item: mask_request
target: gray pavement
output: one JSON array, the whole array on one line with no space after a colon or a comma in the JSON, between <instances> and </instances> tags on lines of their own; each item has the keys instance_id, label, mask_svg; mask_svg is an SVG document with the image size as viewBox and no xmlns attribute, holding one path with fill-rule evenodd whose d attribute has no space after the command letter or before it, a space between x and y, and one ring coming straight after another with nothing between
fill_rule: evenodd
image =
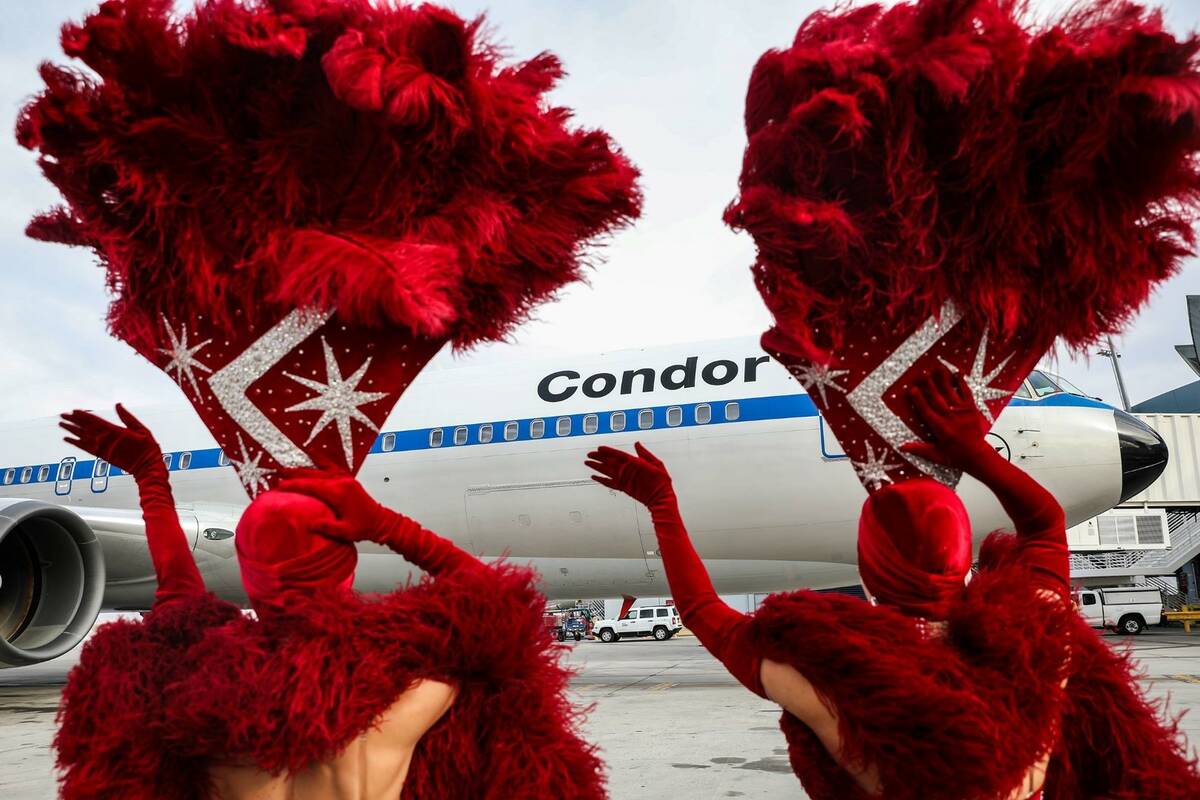
<instances>
[{"instance_id":1,"label":"gray pavement","mask_svg":"<svg viewBox=\"0 0 1200 800\"><path fill-rule=\"evenodd\" d=\"M569 660L579 671L571 688L581 703L594 705L586 726L586 735L600 746L609 770L609 785L613 800L640 800L644 798L805 798L788 766L784 740L777 727L778 709L739 687L693 638L681 636L667 642L625 641L609 645L589 641L571 646ZM54 712L63 681L76 656L72 655L35 667L0 671L0 796L6 800L42 800L55 796L50 743L53 734ZM1172 712L1200 708L1200 632L1188 636L1177 630L1154 630L1132 639L1105 637L1116 646L1131 646L1147 677L1144 682L1153 697L1167 697ZM1190 713L1182 725L1193 747L1200 745L1200 713Z\"/></svg>"}]
</instances>

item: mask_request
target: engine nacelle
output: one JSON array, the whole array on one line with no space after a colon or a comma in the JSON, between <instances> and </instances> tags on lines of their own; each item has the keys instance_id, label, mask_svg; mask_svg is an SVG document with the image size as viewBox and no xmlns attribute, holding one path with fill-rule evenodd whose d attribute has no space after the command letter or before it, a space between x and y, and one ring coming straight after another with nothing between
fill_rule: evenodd
<instances>
[{"instance_id":1,"label":"engine nacelle","mask_svg":"<svg viewBox=\"0 0 1200 800\"><path fill-rule=\"evenodd\" d=\"M82 518L68 509L33 500L1 499L0 504L0 668L40 663L65 654L81 642L92 627L100 611L105 585L105 563L97 536Z\"/></svg>"}]
</instances>

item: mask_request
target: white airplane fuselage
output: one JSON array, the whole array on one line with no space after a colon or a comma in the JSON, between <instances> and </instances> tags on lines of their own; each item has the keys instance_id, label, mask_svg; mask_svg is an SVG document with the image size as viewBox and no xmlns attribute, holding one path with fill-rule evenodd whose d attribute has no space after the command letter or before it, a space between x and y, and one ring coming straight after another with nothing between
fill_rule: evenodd
<instances>
[{"instance_id":1,"label":"white airplane fuselage","mask_svg":"<svg viewBox=\"0 0 1200 800\"><path fill-rule=\"evenodd\" d=\"M762 592L803 586L820 587L853 584L857 519L865 494L849 463L800 386L749 338L596 355L427 370L410 386L382 430L358 477L377 499L484 557L531 563L541 572L545 593L553 598L665 595L669 593L649 516L643 507L592 482L583 462L588 451L601 444L629 449L639 439L667 462L689 531L720 592ZM115 471L103 478L94 459L62 443L55 419L0 425L0 497L21 497L67 506L85 518L101 538L107 570L105 608L145 608L152 599L154 583L132 479ZM996 446L1055 494L1073 525L1116 505L1123 493L1122 461L1113 408L1088 398L1058 393L1041 399L1016 399L999 417L991 435ZM182 518L209 587L232 599L243 599L230 537L247 495L196 414L182 402L174 411L133 407L172 457L171 480ZM362 544L357 588L384 592L415 573L401 558L373 544ZM978 538L1009 523L992 495L968 478L959 486ZM624 430L615 430L613 412L624 412ZM62 458L79 459L59 472Z\"/></svg>"}]
</instances>

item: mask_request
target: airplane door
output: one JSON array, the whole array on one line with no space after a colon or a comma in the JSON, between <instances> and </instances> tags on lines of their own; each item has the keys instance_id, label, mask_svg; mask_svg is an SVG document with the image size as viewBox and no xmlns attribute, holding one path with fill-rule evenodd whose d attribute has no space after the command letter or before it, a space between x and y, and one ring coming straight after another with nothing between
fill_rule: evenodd
<instances>
[{"instance_id":1,"label":"airplane door","mask_svg":"<svg viewBox=\"0 0 1200 800\"><path fill-rule=\"evenodd\" d=\"M471 543L483 555L498 555L506 551L515 557L605 558L636 559L645 566L645 554L639 530L636 504L628 496L606 489L587 478L533 483L470 486L467 490L465 501Z\"/></svg>"}]
</instances>

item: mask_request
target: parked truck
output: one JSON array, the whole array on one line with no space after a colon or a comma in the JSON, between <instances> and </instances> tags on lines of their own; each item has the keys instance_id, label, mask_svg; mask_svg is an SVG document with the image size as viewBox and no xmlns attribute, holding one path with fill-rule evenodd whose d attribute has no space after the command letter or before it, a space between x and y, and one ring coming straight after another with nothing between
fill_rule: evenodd
<instances>
[{"instance_id":1,"label":"parked truck","mask_svg":"<svg viewBox=\"0 0 1200 800\"><path fill-rule=\"evenodd\" d=\"M1113 629L1122 634L1140 634L1148 625L1160 623L1163 611L1162 597L1159 589L1152 586L1124 586L1120 587L1090 588L1080 589L1077 594L1080 613L1092 627Z\"/></svg>"}]
</instances>

